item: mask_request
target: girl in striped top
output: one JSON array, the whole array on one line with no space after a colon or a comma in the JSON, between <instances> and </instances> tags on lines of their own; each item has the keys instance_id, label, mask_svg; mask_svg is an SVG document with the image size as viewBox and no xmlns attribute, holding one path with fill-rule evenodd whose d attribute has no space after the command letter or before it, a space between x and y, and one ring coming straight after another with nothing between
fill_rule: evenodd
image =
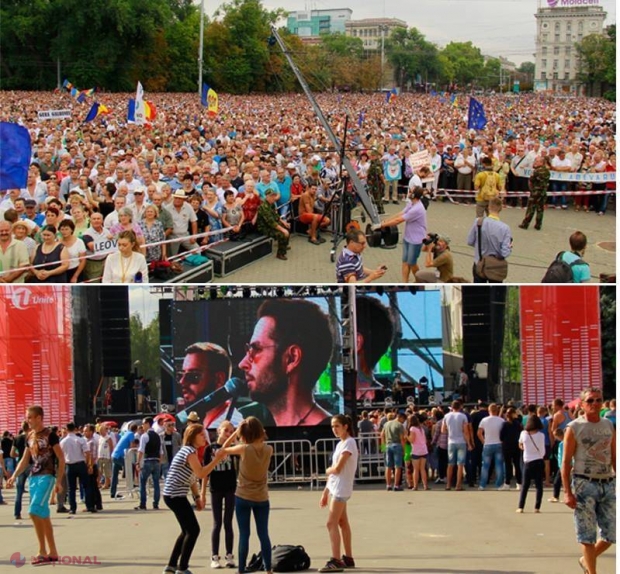
<instances>
[{"instance_id":1,"label":"girl in striped top","mask_svg":"<svg viewBox=\"0 0 620 574\"><path fill-rule=\"evenodd\" d=\"M191 487L197 510L202 510L203 506L200 500L198 486L194 478L205 479L213 469L225 456L223 451L216 452L211 463L203 468L197 456L197 449L206 445L207 441L205 428L198 424L193 424L187 428L184 434L182 447L172 460L167 475L163 492L165 504L173 511L181 527L181 533L175 543L167 565L163 572L174 574L192 574L188 568L191 555L200 532L200 528L194 511L187 497L188 491Z\"/></svg>"}]
</instances>

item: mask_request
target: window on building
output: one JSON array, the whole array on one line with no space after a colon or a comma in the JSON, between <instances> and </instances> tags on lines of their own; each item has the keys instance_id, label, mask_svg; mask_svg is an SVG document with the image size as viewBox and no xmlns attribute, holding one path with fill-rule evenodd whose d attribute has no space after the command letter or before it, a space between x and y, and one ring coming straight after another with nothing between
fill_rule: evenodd
<instances>
[{"instance_id":1,"label":"window on building","mask_svg":"<svg viewBox=\"0 0 620 574\"><path fill-rule=\"evenodd\" d=\"M547 54L547 46L543 46L542 49L542 55L546 56Z\"/></svg>"},{"instance_id":2,"label":"window on building","mask_svg":"<svg viewBox=\"0 0 620 574\"><path fill-rule=\"evenodd\" d=\"M569 69L571 64L571 63L570 59L566 59L565 62L564 68Z\"/></svg>"},{"instance_id":3,"label":"window on building","mask_svg":"<svg viewBox=\"0 0 620 574\"><path fill-rule=\"evenodd\" d=\"M553 79L556 80L558 79L558 72L554 72L553 75Z\"/></svg>"},{"instance_id":4,"label":"window on building","mask_svg":"<svg viewBox=\"0 0 620 574\"><path fill-rule=\"evenodd\" d=\"M566 36L566 42L571 42L572 38L572 37L571 33L567 33Z\"/></svg>"},{"instance_id":5,"label":"window on building","mask_svg":"<svg viewBox=\"0 0 620 574\"><path fill-rule=\"evenodd\" d=\"M559 55L560 51L560 50L559 46L554 46L554 55Z\"/></svg>"},{"instance_id":6,"label":"window on building","mask_svg":"<svg viewBox=\"0 0 620 574\"><path fill-rule=\"evenodd\" d=\"M547 61L546 59L542 59L541 62L541 66L543 69L547 67Z\"/></svg>"},{"instance_id":7,"label":"window on building","mask_svg":"<svg viewBox=\"0 0 620 574\"><path fill-rule=\"evenodd\" d=\"M566 55L570 55L571 53L571 46L566 46L565 49L565 53Z\"/></svg>"},{"instance_id":8,"label":"window on building","mask_svg":"<svg viewBox=\"0 0 620 574\"><path fill-rule=\"evenodd\" d=\"M583 31L584 24L583 21L579 21L578 24L578 31Z\"/></svg>"},{"instance_id":9,"label":"window on building","mask_svg":"<svg viewBox=\"0 0 620 574\"><path fill-rule=\"evenodd\" d=\"M558 69L559 65L559 63L557 59L553 61L553 69L556 70Z\"/></svg>"},{"instance_id":10,"label":"window on building","mask_svg":"<svg viewBox=\"0 0 620 574\"><path fill-rule=\"evenodd\" d=\"M555 32L559 32L560 30L560 24L559 22L555 22L554 28Z\"/></svg>"},{"instance_id":11,"label":"window on building","mask_svg":"<svg viewBox=\"0 0 620 574\"><path fill-rule=\"evenodd\" d=\"M567 31L571 31L572 27L572 22L568 21L566 24L566 29Z\"/></svg>"},{"instance_id":12,"label":"window on building","mask_svg":"<svg viewBox=\"0 0 620 574\"><path fill-rule=\"evenodd\" d=\"M548 42L549 38L549 34L547 33L543 33L542 36L542 41L544 42Z\"/></svg>"},{"instance_id":13,"label":"window on building","mask_svg":"<svg viewBox=\"0 0 620 574\"><path fill-rule=\"evenodd\" d=\"M564 76L564 80L570 80L570 72L565 72Z\"/></svg>"},{"instance_id":14,"label":"window on building","mask_svg":"<svg viewBox=\"0 0 620 574\"><path fill-rule=\"evenodd\" d=\"M541 78L542 80L546 80L547 79L546 76L547 76L545 71L541 72Z\"/></svg>"},{"instance_id":15,"label":"window on building","mask_svg":"<svg viewBox=\"0 0 620 574\"><path fill-rule=\"evenodd\" d=\"M560 35L561 34L557 33L554 36L554 38L555 42L559 42L560 40Z\"/></svg>"},{"instance_id":16,"label":"window on building","mask_svg":"<svg viewBox=\"0 0 620 574\"><path fill-rule=\"evenodd\" d=\"M583 34L581 33L579 33L578 36L578 42L581 42L583 38Z\"/></svg>"}]
</instances>

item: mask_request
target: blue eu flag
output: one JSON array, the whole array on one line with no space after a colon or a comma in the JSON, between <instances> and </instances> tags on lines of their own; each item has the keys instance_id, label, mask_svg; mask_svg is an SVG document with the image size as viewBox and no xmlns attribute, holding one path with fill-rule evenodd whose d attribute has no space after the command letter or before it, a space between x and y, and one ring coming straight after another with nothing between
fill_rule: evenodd
<instances>
[{"instance_id":1,"label":"blue eu flag","mask_svg":"<svg viewBox=\"0 0 620 574\"><path fill-rule=\"evenodd\" d=\"M201 94L201 103L203 107L207 107L208 106L208 102L207 97L209 90L209 86L205 83L203 83Z\"/></svg>"},{"instance_id":2,"label":"blue eu flag","mask_svg":"<svg viewBox=\"0 0 620 574\"><path fill-rule=\"evenodd\" d=\"M473 97L470 97L469 109L468 114L468 129L472 129L479 130L484 129L487 123L483 105Z\"/></svg>"},{"instance_id":3,"label":"blue eu flag","mask_svg":"<svg viewBox=\"0 0 620 574\"><path fill-rule=\"evenodd\" d=\"M25 188L27 184L27 178L31 157L31 145L30 134L26 128L14 123L4 122L0 122L0 190L4 190L20 188Z\"/></svg>"}]
</instances>

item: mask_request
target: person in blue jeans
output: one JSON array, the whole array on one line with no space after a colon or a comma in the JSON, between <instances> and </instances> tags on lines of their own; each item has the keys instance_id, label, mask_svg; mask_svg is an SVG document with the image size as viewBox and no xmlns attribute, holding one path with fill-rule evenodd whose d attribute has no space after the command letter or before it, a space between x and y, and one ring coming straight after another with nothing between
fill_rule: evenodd
<instances>
[{"instance_id":1,"label":"person in blue jeans","mask_svg":"<svg viewBox=\"0 0 620 574\"><path fill-rule=\"evenodd\" d=\"M402 491L401 481L403 460L404 456L404 445L406 438L406 434L403 424L396 419L396 414L392 412L387 415L387 421L382 429L380 437L381 445L385 446L386 464L385 472L386 490Z\"/></svg>"},{"instance_id":2,"label":"person in blue jeans","mask_svg":"<svg viewBox=\"0 0 620 574\"><path fill-rule=\"evenodd\" d=\"M253 513L260 544L264 569L271 574L271 545L268 528L270 506L267 482L269 465L273 452L273 447L265 443L266 435L260 420L251 416L242 421L237 429L226 441L220 450L229 455L238 455L240 459L237 486L235 494L235 510L239 533L238 553L239 561L239 574L245 573L249 547L251 517ZM241 441L238 445L230 446L238 437Z\"/></svg>"},{"instance_id":3,"label":"person in blue jeans","mask_svg":"<svg viewBox=\"0 0 620 574\"><path fill-rule=\"evenodd\" d=\"M111 455L113 467L112 468L112 476L110 492L111 498L113 499L117 498L118 478L119 472L123 472L125 460L124 460L126 452L131 446L132 443L135 439L135 434L138 428L137 424L133 422L127 432L121 436Z\"/></svg>"},{"instance_id":4,"label":"person in blue jeans","mask_svg":"<svg viewBox=\"0 0 620 574\"><path fill-rule=\"evenodd\" d=\"M505 489L504 484L505 470L502 441L500 437L501 431L504 425L504 419L498 416L500 408L497 404L493 403L489 406L489 416L482 419L479 426L477 436L483 444L482 461L482 466L479 486L479 490L484 490L488 483L492 463L494 463L495 473L495 485L498 490L509 490L509 486Z\"/></svg>"},{"instance_id":5,"label":"person in blue jeans","mask_svg":"<svg viewBox=\"0 0 620 574\"><path fill-rule=\"evenodd\" d=\"M134 508L136 510L146 510L147 496L146 489L149 478L152 478L153 488L153 509L159 509L160 491L160 482L161 462L164 456L163 449L163 442L159 434L152 430L153 417L147 417L143 419L143 425L144 433L141 435L138 450L138 456L137 467L140 472L140 505Z\"/></svg>"}]
</instances>

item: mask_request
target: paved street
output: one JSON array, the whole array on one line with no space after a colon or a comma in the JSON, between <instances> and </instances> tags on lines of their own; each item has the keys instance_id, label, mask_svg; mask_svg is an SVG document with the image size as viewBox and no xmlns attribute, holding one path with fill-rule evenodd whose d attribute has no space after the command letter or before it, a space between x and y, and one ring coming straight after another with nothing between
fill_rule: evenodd
<instances>
[{"instance_id":1,"label":"paved street","mask_svg":"<svg viewBox=\"0 0 620 574\"><path fill-rule=\"evenodd\" d=\"M440 487L429 492L385 492L379 484L356 487L348 508L352 526L354 553L359 573L476 574L583 574L577 563L578 547L575 541L571 512L563 505L545 502L551 493L546 489L541 514L533 514L534 492L529 493L525 514L515 514L518 492L477 491L447 492ZM60 555L96 556L100 566L48 566L47 570L63 572L99 568L110 574L156 574L162 571L179 530L170 510L134 512L135 498L109 503L104 496L104 511L96 515L80 513L72 520L53 512L53 521ZM319 492L303 489L272 488L270 527L272 544L303 544L312 559L312 571L323 565L329 555L329 542L324 524L328 513L318 507ZM0 571L8 573L14 571L8 560L15 551L29 557L37 550L35 535L29 520L15 526L12 516L13 491L3 490L9 505L0 506ZM202 531L189 568L196 573L209 572L211 515L208 510L199 515ZM616 552L613 546L600 560L599 574L616 573ZM251 552L259 551L254 529L250 545ZM19 572L29 572L36 569L28 563Z\"/></svg>"},{"instance_id":2,"label":"paved street","mask_svg":"<svg viewBox=\"0 0 620 574\"><path fill-rule=\"evenodd\" d=\"M517 227L524 217L525 210L514 208L505 208L500 216L512 229L514 241L513 253L509 260L509 271L506 283L539 283L549 265L559 251L569 249L568 238L574 231L579 230L585 233L589 242L585 258L590 264L593 282L598 282L599 273L614 273L616 268L616 212L610 209L603 217L590 213L547 209L542 230L522 230ZM311 245L302 235L293 236L288 261L276 260L275 254L225 277L215 278L214 282L226 284L237 283L310 283L319 284L335 282L334 264L330 263L331 235L324 234L328 242L320 246ZM428 211L428 231L450 235L455 264L454 269L455 275L471 280L473 249L467 245L466 239L475 217L474 207L470 205L459 205L440 201L432 203ZM384 277L384 284L401 283L401 265L403 225L400 225L400 241L395 249L367 248L364 253L364 261L367 266L375 267L385 263L389 268ZM404 206L387 205L388 215L394 215ZM338 248L337 255L343 247L343 241ZM353 214L359 217L360 209ZM423 254L418 262L423 264Z\"/></svg>"}]
</instances>

